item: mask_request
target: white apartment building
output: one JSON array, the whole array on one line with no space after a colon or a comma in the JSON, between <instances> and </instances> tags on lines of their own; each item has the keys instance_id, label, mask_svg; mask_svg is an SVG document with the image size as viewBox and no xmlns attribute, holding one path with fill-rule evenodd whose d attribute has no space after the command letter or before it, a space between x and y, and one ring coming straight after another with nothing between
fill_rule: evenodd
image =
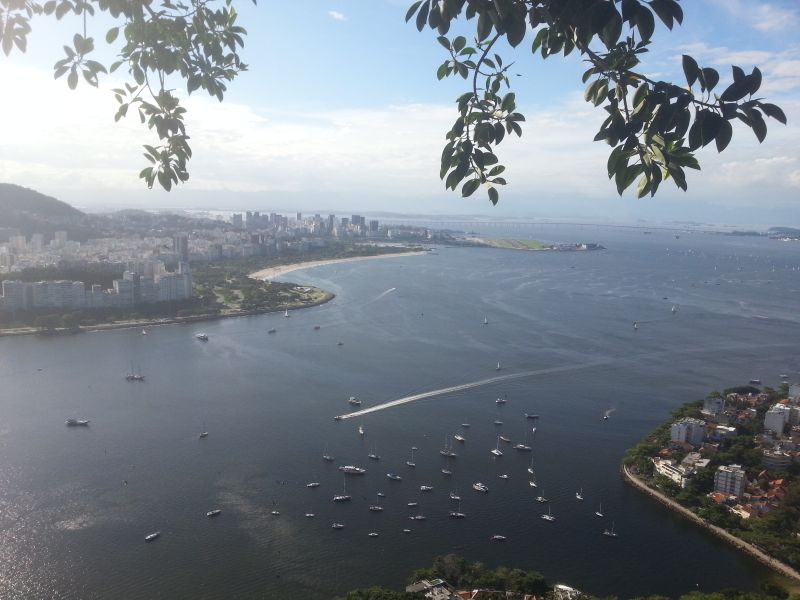
<instances>
[{"instance_id":1,"label":"white apartment building","mask_svg":"<svg viewBox=\"0 0 800 600\"><path fill-rule=\"evenodd\" d=\"M703 441L705 434L705 422L699 419L687 417L679 420L672 424L670 431L671 437L671 441L677 443L689 443L695 446L700 445Z\"/></svg>"},{"instance_id":2,"label":"white apartment building","mask_svg":"<svg viewBox=\"0 0 800 600\"><path fill-rule=\"evenodd\" d=\"M745 472L740 465L732 464L733 465L722 466L718 467L714 477L714 491L738 498L742 496L744 490L745 480Z\"/></svg>"},{"instance_id":3,"label":"white apartment building","mask_svg":"<svg viewBox=\"0 0 800 600\"><path fill-rule=\"evenodd\" d=\"M764 422L764 428L773 432L782 436L785 425L791 422L792 412L792 407L780 404L776 404L769 409L765 415Z\"/></svg>"}]
</instances>

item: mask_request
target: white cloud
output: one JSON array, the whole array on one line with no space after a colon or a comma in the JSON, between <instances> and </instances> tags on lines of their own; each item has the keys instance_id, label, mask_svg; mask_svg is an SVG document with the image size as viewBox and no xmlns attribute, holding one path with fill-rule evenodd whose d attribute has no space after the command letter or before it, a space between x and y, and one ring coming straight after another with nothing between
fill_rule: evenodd
<instances>
[{"instance_id":1,"label":"white cloud","mask_svg":"<svg viewBox=\"0 0 800 600\"><path fill-rule=\"evenodd\" d=\"M768 33L796 28L800 22L800 11L796 8L784 8L773 3L738 0L710 0L712 4L724 9L737 18L752 25L757 30Z\"/></svg>"},{"instance_id":2,"label":"white cloud","mask_svg":"<svg viewBox=\"0 0 800 600\"><path fill-rule=\"evenodd\" d=\"M331 10L327 12L328 16L334 20L339 21L347 21L347 17L343 14L337 11Z\"/></svg>"},{"instance_id":3,"label":"white cloud","mask_svg":"<svg viewBox=\"0 0 800 600\"><path fill-rule=\"evenodd\" d=\"M721 92L731 80L730 65L739 65L748 73L753 66L758 66L763 75L763 82L758 94L764 97L769 97L774 94L783 94L800 89L800 46L795 45L778 52L755 50L732 50L724 46L711 46L703 42L681 45L679 50L696 58L701 66L714 66L720 71L721 82L715 91ZM679 61L681 56L674 56L675 60Z\"/></svg>"},{"instance_id":4,"label":"white cloud","mask_svg":"<svg viewBox=\"0 0 800 600\"><path fill-rule=\"evenodd\" d=\"M437 172L445 134L456 116L453 105L411 103L361 109L294 112L248 106L228 100L222 104L201 96L186 98L187 124L194 153L190 164L191 180L172 196L147 192L136 174L145 165L140 145L154 142L154 136L132 116L114 125L116 104L110 91L83 87L71 92L47 72L0 63L0 78L14 92L0 95L0 114L15 116L3 122L3 143L0 147L0 180L19 183L59 197L86 199L83 204L100 202L106 197L136 194L146 202L172 202L182 194L211 191L224 200L237 193L294 194L320 199L318 206L335 197L352 199L352 205L369 203L373 210L403 210L406 200L441 198L464 211L486 209L486 197L481 191L468 201L444 191ZM607 145L591 141L606 113L587 104L577 94L563 102L545 107L521 106L527 118L522 139L511 137L496 149L510 184L504 194L536 199L542 209L559 206L550 198L569 197L575 202L616 197L615 186L606 178ZM787 205L793 201L800 179L800 164L795 149L800 129L792 115L800 115L800 102L783 105L790 118L789 128L770 123L768 140L760 146L750 131L739 123L731 147L721 156L709 148L700 153L704 173L689 173L690 198L700 203L738 203L746 206ZM762 190L766 185L771 191L766 200Z\"/></svg>"}]
</instances>

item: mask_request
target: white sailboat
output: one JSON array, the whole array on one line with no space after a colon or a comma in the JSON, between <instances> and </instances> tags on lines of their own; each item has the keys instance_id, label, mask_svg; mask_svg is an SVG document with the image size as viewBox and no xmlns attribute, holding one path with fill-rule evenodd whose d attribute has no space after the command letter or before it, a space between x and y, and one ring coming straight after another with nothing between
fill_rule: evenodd
<instances>
[{"instance_id":1,"label":"white sailboat","mask_svg":"<svg viewBox=\"0 0 800 600\"><path fill-rule=\"evenodd\" d=\"M500 371L501 369L501 365L499 361L498 360L495 371Z\"/></svg>"},{"instance_id":2,"label":"white sailboat","mask_svg":"<svg viewBox=\"0 0 800 600\"><path fill-rule=\"evenodd\" d=\"M351 496L347 495L346 488L346 476L343 479L343 493L339 495L335 495L333 498L333 502L346 502L351 500Z\"/></svg>"},{"instance_id":3,"label":"white sailboat","mask_svg":"<svg viewBox=\"0 0 800 600\"><path fill-rule=\"evenodd\" d=\"M374 444L371 452L367 455L369 459L376 460L380 460L380 456L376 453L376 445Z\"/></svg>"},{"instance_id":4,"label":"white sailboat","mask_svg":"<svg viewBox=\"0 0 800 600\"><path fill-rule=\"evenodd\" d=\"M358 431L359 435L363 436L365 435L365 431L363 425L364 424L359 424L358 429Z\"/></svg>"},{"instance_id":5,"label":"white sailboat","mask_svg":"<svg viewBox=\"0 0 800 600\"><path fill-rule=\"evenodd\" d=\"M489 317L485 316L483 322L484 325L488 325L489 321L488 323L488 318Z\"/></svg>"},{"instance_id":6,"label":"white sailboat","mask_svg":"<svg viewBox=\"0 0 800 600\"><path fill-rule=\"evenodd\" d=\"M455 519L462 519L466 518L466 514L462 512L461 511L461 502L459 499L458 506L458 507L456 511L450 511L449 513L449 517Z\"/></svg>"},{"instance_id":7,"label":"white sailboat","mask_svg":"<svg viewBox=\"0 0 800 600\"><path fill-rule=\"evenodd\" d=\"M373 505L369 506L369 510L373 512L381 512L385 509L380 505L380 492L376 497L376 503Z\"/></svg>"},{"instance_id":8,"label":"white sailboat","mask_svg":"<svg viewBox=\"0 0 800 600\"><path fill-rule=\"evenodd\" d=\"M285 312L284 316L285 318L289 318L290 317L288 309L286 309Z\"/></svg>"},{"instance_id":9,"label":"white sailboat","mask_svg":"<svg viewBox=\"0 0 800 600\"><path fill-rule=\"evenodd\" d=\"M519 443L514 445L513 447L515 450L528 452L533 450L528 444L528 432L526 427L525 434L525 439L524 443Z\"/></svg>"},{"instance_id":10,"label":"white sailboat","mask_svg":"<svg viewBox=\"0 0 800 600\"><path fill-rule=\"evenodd\" d=\"M542 519L547 521L549 522L553 522L557 519L552 515L550 505L548 505L548 513L540 516Z\"/></svg>"},{"instance_id":11,"label":"white sailboat","mask_svg":"<svg viewBox=\"0 0 800 600\"><path fill-rule=\"evenodd\" d=\"M533 456L531 456L531 460L528 469L527 467L527 472L532 476L534 475L533 462Z\"/></svg>"},{"instance_id":12,"label":"white sailboat","mask_svg":"<svg viewBox=\"0 0 800 600\"><path fill-rule=\"evenodd\" d=\"M497 441L496 448L491 450L490 449L490 453L497 457L501 457L503 454L503 452L499 450L500 436L498 436Z\"/></svg>"},{"instance_id":13,"label":"white sailboat","mask_svg":"<svg viewBox=\"0 0 800 600\"><path fill-rule=\"evenodd\" d=\"M580 489L575 495L577 500L579 501L583 501L584 499L582 492L582 488L580 488Z\"/></svg>"},{"instance_id":14,"label":"white sailboat","mask_svg":"<svg viewBox=\"0 0 800 600\"><path fill-rule=\"evenodd\" d=\"M328 453L328 447L326 443L323 453L322 458L322 459L328 462L333 462L336 458Z\"/></svg>"},{"instance_id":15,"label":"white sailboat","mask_svg":"<svg viewBox=\"0 0 800 600\"><path fill-rule=\"evenodd\" d=\"M602 511L602 503L600 503L597 511L595 511L595 515L599 517L604 517L604 515Z\"/></svg>"},{"instance_id":16,"label":"white sailboat","mask_svg":"<svg viewBox=\"0 0 800 600\"><path fill-rule=\"evenodd\" d=\"M603 531L603 535L609 537L615 538L619 535L615 532L614 523L612 520L612 525L610 529L610 531L608 528Z\"/></svg>"},{"instance_id":17,"label":"white sailboat","mask_svg":"<svg viewBox=\"0 0 800 600\"><path fill-rule=\"evenodd\" d=\"M414 460L414 455L415 449L413 446L411 449L411 454L410 458L407 462L406 460L406 465L409 467L416 467L416 464Z\"/></svg>"}]
</instances>

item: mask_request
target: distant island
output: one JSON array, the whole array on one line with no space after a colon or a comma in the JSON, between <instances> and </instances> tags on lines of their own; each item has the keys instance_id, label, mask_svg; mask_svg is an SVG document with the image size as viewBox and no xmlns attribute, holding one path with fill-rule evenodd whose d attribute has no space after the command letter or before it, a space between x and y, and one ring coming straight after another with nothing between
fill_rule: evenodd
<instances>
[{"instance_id":1,"label":"distant island","mask_svg":"<svg viewBox=\"0 0 800 600\"><path fill-rule=\"evenodd\" d=\"M495 238L473 237L464 237L465 241L471 243L476 246L526 251L545 251L574 252L604 250L604 246L594 243L554 244L549 244L536 240L499 239Z\"/></svg>"},{"instance_id":2,"label":"distant island","mask_svg":"<svg viewBox=\"0 0 800 600\"><path fill-rule=\"evenodd\" d=\"M800 525L796 517L800 509L800 483L797 444L800 439L800 388L783 383L778 389L743 386L712 393L703 400L686 403L673 413L668 420L627 453L623 463L623 476L634 486L785 576L800 582Z\"/></svg>"}]
</instances>

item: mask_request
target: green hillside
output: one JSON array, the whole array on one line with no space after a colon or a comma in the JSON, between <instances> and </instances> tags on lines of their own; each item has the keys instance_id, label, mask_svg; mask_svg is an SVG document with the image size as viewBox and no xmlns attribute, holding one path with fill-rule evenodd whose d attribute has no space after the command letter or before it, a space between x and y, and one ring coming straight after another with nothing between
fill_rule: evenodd
<instances>
[{"instance_id":1,"label":"green hillside","mask_svg":"<svg viewBox=\"0 0 800 600\"><path fill-rule=\"evenodd\" d=\"M0 183L0 229L6 229L6 238L9 230L17 230L27 236L36 233L42 233L49 239L56 230L67 230L71 239L82 241L93 234L84 213L64 202L30 189L14 184Z\"/></svg>"}]
</instances>

